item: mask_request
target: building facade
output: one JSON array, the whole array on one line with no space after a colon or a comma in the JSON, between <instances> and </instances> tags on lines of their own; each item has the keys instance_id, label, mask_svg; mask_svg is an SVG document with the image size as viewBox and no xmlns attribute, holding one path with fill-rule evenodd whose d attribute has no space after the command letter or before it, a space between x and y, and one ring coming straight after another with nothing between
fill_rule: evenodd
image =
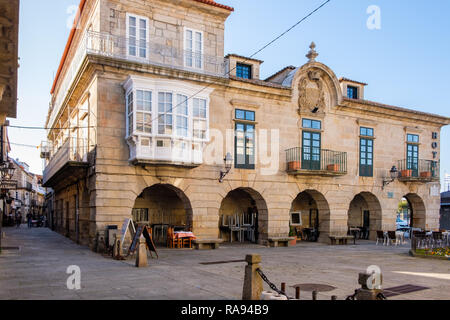
<instances>
[{"instance_id":1,"label":"building facade","mask_svg":"<svg viewBox=\"0 0 450 320\"><path fill-rule=\"evenodd\" d=\"M42 181L43 177L35 174L31 173L27 164L18 160L11 159L15 169L12 180L17 181L17 188L9 190L8 202L8 206L5 213L15 216L15 213L20 212L24 221L26 221L26 214L31 213L35 219L44 213L43 211L44 205L45 191L42 186Z\"/></svg>"},{"instance_id":2,"label":"building facade","mask_svg":"<svg viewBox=\"0 0 450 320\"><path fill-rule=\"evenodd\" d=\"M287 67L267 79L260 79L261 61L232 54L224 56L224 25L233 8L207 0L150 1L82 0L54 84L46 126L50 128L41 156L46 159L44 186L53 188L52 218L58 231L78 242L93 247L96 239L110 225L120 226L126 218L151 224L185 226L202 239L228 238L220 230L234 217L248 214L256 228L252 241L263 243L272 238L288 236L292 223L318 232L319 241L328 242L328 235L345 234L350 226L366 226L373 239L376 230L394 230L399 202L405 197L411 203L413 225L426 229L439 228L440 186L439 177L440 131L450 120L444 117L364 100L365 83L337 77L329 67L318 61L315 45L311 46L306 63L300 67ZM225 171L224 159L227 154L233 159L232 168L221 181ZM393 180L389 171L400 172ZM295 212L301 215L292 222Z\"/></svg>"}]
</instances>

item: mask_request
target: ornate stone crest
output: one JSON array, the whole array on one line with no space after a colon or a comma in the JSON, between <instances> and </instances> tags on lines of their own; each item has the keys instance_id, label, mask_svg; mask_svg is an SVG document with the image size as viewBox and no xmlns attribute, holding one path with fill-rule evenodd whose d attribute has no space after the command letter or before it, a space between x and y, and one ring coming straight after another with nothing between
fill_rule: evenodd
<instances>
[{"instance_id":1,"label":"ornate stone crest","mask_svg":"<svg viewBox=\"0 0 450 320\"><path fill-rule=\"evenodd\" d=\"M325 94L323 86L323 82L321 78L321 72L317 70L313 70L308 72L307 76L300 80L299 85L299 108L300 112L315 112L313 113L323 112L325 108Z\"/></svg>"},{"instance_id":2,"label":"ornate stone crest","mask_svg":"<svg viewBox=\"0 0 450 320\"><path fill-rule=\"evenodd\" d=\"M311 69L308 73L304 78L300 80L299 85L299 112L311 112L316 113L323 112L325 108L325 94L323 89L322 72L316 69ZM314 63L319 54L315 50L316 46L313 41L310 46L310 50L306 56L309 60L308 63Z\"/></svg>"}]
</instances>

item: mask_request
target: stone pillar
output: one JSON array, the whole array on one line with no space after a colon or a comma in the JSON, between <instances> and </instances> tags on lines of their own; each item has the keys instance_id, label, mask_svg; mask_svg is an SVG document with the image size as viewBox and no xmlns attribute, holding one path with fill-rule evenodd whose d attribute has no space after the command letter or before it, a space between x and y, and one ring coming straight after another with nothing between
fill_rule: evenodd
<instances>
[{"instance_id":1,"label":"stone pillar","mask_svg":"<svg viewBox=\"0 0 450 320\"><path fill-rule=\"evenodd\" d=\"M142 235L139 240L139 243L136 258L136 267L140 268L144 267L148 267L147 251L145 238Z\"/></svg>"},{"instance_id":2,"label":"stone pillar","mask_svg":"<svg viewBox=\"0 0 450 320\"><path fill-rule=\"evenodd\" d=\"M243 296L242 300L260 300L263 289L263 283L261 277L256 270L260 268L261 256L255 254L246 256L246 261L248 264L245 269L245 274L243 292Z\"/></svg>"}]
</instances>

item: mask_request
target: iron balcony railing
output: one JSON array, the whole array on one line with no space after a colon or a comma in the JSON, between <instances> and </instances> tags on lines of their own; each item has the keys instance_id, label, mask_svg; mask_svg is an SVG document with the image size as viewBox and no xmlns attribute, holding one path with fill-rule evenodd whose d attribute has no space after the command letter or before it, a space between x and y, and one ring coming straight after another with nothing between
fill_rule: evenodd
<instances>
[{"instance_id":1,"label":"iron balcony railing","mask_svg":"<svg viewBox=\"0 0 450 320\"><path fill-rule=\"evenodd\" d=\"M399 160L398 163L399 178L404 179L412 178L425 179L439 179L440 175L440 165L439 161L428 160L414 159L407 159L405 160Z\"/></svg>"},{"instance_id":2,"label":"iron balcony railing","mask_svg":"<svg viewBox=\"0 0 450 320\"><path fill-rule=\"evenodd\" d=\"M347 153L323 149L316 149L304 151L299 147L286 150L287 172L310 171L317 171L326 172L332 174L347 174Z\"/></svg>"},{"instance_id":3,"label":"iron balcony railing","mask_svg":"<svg viewBox=\"0 0 450 320\"><path fill-rule=\"evenodd\" d=\"M119 36L109 34L90 31L86 31L74 56L71 63L68 67L63 80L53 103L51 104L53 109L49 119L49 125L52 126L61 107L75 79L84 60L87 55L93 55L134 62L146 65L152 65L161 66L224 78L228 76L227 72L228 66L227 60L222 57L207 55L184 50L182 41L173 41L180 46L171 46L156 42L142 42Z\"/></svg>"},{"instance_id":4,"label":"iron balcony railing","mask_svg":"<svg viewBox=\"0 0 450 320\"><path fill-rule=\"evenodd\" d=\"M44 184L67 163L72 162L87 163L87 154L89 150L88 141L87 139L81 139L73 137L69 137L60 147L54 147L49 150L49 157L46 164L43 175Z\"/></svg>"}]
</instances>

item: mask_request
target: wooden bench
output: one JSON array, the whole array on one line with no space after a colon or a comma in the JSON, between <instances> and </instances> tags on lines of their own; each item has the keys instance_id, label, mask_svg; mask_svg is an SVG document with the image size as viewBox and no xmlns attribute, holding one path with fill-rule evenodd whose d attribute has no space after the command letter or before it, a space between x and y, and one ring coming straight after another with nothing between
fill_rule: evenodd
<instances>
[{"instance_id":1,"label":"wooden bench","mask_svg":"<svg viewBox=\"0 0 450 320\"><path fill-rule=\"evenodd\" d=\"M297 238L293 237L272 237L274 238L269 238L268 241L270 247L289 247L289 242Z\"/></svg>"},{"instance_id":2,"label":"wooden bench","mask_svg":"<svg viewBox=\"0 0 450 320\"><path fill-rule=\"evenodd\" d=\"M221 243L223 243L223 239L197 239L192 241L196 250L211 250L218 249Z\"/></svg>"},{"instance_id":3,"label":"wooden bench","mask_svg":"<svg viewBox=\"0 0 450 320\"><path fill-rule=\"evenodd\" d=\"M337 245L335 244L342 245L346 245L348 244L348 240L354 240L354 237L352 236L329 236L329 238L332 246L333 245Z\"/></svg>"}]
</instances>

